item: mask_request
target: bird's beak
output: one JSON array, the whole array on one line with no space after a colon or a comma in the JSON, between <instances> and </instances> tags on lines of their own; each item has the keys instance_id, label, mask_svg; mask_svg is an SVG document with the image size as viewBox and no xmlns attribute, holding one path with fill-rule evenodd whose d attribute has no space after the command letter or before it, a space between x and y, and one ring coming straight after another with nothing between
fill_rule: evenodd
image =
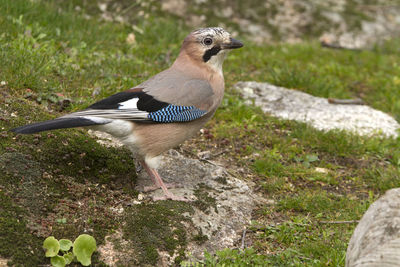
<instances>
[{"instance_id":1,"label":"bird's beak","mask_svg":"<svg viewBox=\"0 0 400 267\"><path fill-rule=\"evenodd\" d=\"M230 42L222 45L221 48L224 49L232 49L241 48L243 45L244 44L240 41L233 38L230 38Z\"/></svg>"}]
</instances>

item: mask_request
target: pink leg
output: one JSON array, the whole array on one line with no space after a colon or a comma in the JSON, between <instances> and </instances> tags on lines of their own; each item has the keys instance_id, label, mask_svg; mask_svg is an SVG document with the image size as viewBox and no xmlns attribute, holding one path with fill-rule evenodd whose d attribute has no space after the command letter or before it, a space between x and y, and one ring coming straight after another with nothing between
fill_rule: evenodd
<instances>
[{"instance_id":1,"label":"pink leg","mask_svg":"<svg viewBox=\"0 0 400 267\"><path fill-rule=\"evenodd\" d=\"M153 181L156 186L162 189L164 193L164 197L153 197L153 200L167 200L167 199L179 201L191 201L191 200L184 198L186 197L177 196L172 193L168 191L167 187L162 180L156 169L151 168L143 161L141 161L141 163Z\"/></svg>"},{"instance_id":2,"label":"pink leg","mask_svg":"<svg viewBox=\"0 0 400 267\"><path fill-rule=\"evenodd\" d=\"M144 160L142 160L141 159L140 164L143 166L150 177L155 185L155 187L160 188L161 186L158 181L157 181L152 173L151 168L146 164Z\"/></svg>"}]
</instances>

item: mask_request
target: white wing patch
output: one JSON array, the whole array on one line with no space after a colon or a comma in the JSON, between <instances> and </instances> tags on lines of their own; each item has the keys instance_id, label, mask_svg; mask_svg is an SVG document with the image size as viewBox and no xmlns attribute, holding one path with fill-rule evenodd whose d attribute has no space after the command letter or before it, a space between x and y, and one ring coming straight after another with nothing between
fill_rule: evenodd
<instances>
[{"instance_id":1,"label":"white wing patch","mask_svg":"<svg viewBox=\"0 0 400 267\"><path fill-rule=\"evenodd\" d=\"M131 99L130 99L126 101L119 103L120 107L119 105L118 109L137 109L137 103L139 100L139 98L133 98Z\"/></svg>"},{"instance_id":2,"label":"white wing patch","mask_svg":"<svg viewBox=\"0 0 400 267\"><path fill-rule=\"evenodd\" d=\"M101 124L105 124L109 123L113 121L112 119L108 119L100 117L88 116L83 116L82 118L88 119L96 123Z\"/></svg>"}]
</instances>

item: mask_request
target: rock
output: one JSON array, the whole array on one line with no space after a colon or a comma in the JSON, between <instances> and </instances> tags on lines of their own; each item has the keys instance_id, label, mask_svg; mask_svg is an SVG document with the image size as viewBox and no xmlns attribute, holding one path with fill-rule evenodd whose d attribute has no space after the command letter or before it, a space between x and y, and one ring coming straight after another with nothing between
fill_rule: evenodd
<instances>
[{"instance_id":1,"label":"rock","mask_svg":"<svg viewBox=\"0 0 400 267\"><path fill-rule=\"evenodd\" d=\"M319 173L324 173L325 174L329 173L329 170L325 168L316 167L314 170Z\"/></svg>"},{"instance_id":2,"label":"rock","mask_svg":"<svg viewBox=\"0 0 400 267\"><path fill-rule=\"evenodd\" d=\"M345 130L362 135L370 136L375 135L380 135L390 137L397 137L397 131L400 127L397 121L387 114L364 105L347 105L329 104L328 99L314 96L295 90L275 86L267 83L247 82L238 82L235 86L251 104L254 98L255 105L261 107L263 111L280 118L308 123L317 129L322 130L332 130L334 129Z\"/></svg>"},{"instance_id":3,"label":"rock","mask_svg":"<svg viewBox=\"0 0 400 267\"><path fill-rule=\"evenodd\" d=\"M160 5L155 5L150 1L140 1L135 5L130 5L128 1L102 0L97 6L101 12L103 20L112 20L128 24L136 24L139 18L147 18L148 12L155 13L164 12L179 16L186 25L192 28L204 27L211 21L219 21L214 26L226 27L232 34L240 28L240 36L245 35L254 42L262 44L280 41L292 43L319 37L331 45L354 49L360 49L371 48L382 43L387 39L398 36L400 32L400 7L387 0L377 0L373 1L361 0L354 1L350 4L345 0L327 0L323 1L311 0L286 1L278 0L271 0L262 2L247 1L237 4L227 1L195 0L163 0Z\"/></svg>"},{"instance_id":4,"label":"rock","mask_svg":"<svg viewBox=\"0 0 400 267\"><path fill-rule=\"evenodd\" d=\"M190 254L197 258L202 258L205 250L211 253L221 249L234 246L241 238L241 234L245 228L250 222L252 212L256 205L263 203L263 198L252 191L253 185L231 176L224 168L214 164L202 162L200 160L187 158L175 150L170 150L161 157L161 165L158 170L163 179L166 183L179 184L181 187L169 189L175 194L194 199L192 206L194 211L193 214L184 215L189 218L192 224L185 229L191 236L194 229L198 231L198 235L204 237L204 242L190 241L186 248L186 253ZM119 142L106 134L97 132L90 133L103 139L102 144L116 146L122 146ZM138 173L138 187L141 188L153 185L146 172L143 170ZM159 196L163 194L161 190L157 190L147 194L148 197ZM163 258L163 253L158 253L163 262L169 260Z\"/></svg>"},{"instance_id":5,"label":"rock","mask_svg":"<svg viewBox=\"0 0 400 267\"><path fill-rule=\"evenodd\" d=\"M133 32L129 34L128 35L126 39L126 42L131 45L136 44L136 37L134 33Z\"/></svg>"},{"instance_id":6,"label":"rock","mask_svg":"<svg viewBox=\"0 0 400 267\"><path fill-rule=\"evenodd\" d=\"M98 247L98 251L100 255L100 259L105 262L109 266L129 266L130 263L134 262L134 252L129 246L129 241L123 239L123 234L120 230L116 230L116 232L105 238L105 244ZM115 243L117 243L119 249L116 250Z\"/></svg>"},{"instance_id":7,"label":"rock","mask_svg":"<svg viewBox=\"0 0 400 267\"><path fill-rule=\"evenodd\" d=\"M379 267L389 267L399 266L400 258L400 188L396 188L388 191L380 198L371 205L360 221L355 230L349 244L346 255L346 267L370 267L374 266Z\"/></svg>"},{"instance_id":8,"label":"rock","mask_svg":"<svg viewBox=\"0 0 400 267\"><path fill-rule=\"evenodd\" d=\"M202 151L198 153L197 152L197 157L202 160L207 160L212 158L212 155L210 151Z\"/></svg>"},{"instance_id":9,"label":"rock","mask_svg":"<svg viewBox=\"0 0 400 267\"><path fill-rule=\"evenodd\" d=\"M107 3L98 3L98 7L102 12L106 12L107 8Z\"/></svg>"},{"instance_id":10,"label":"rock","mask_svg":"<svg viewBox=\"0 0 400 267\"><path fill-rule=\"evenodd\" d=\"M382 45L385 40L398 36L400 32L399 28L400 24L400 6L388 6L384 4L372 6L368 9L361 10L365 17L371 19L360 19L360 24L359 28L351 28L351 25L342 22L337 24L342 24L340 28L330 29L321 36L321 40L329 40L329 43L338 46L350 49L371 49L377 45Z\"/></svg>"},{"instance_id":11,"label":"rock","mask_svg":"<svg viewBox=\"0 0 400 267\"><path fill-rule=\"evenodd\" d=\"M7 261L8 263L8 260L0 257L0 266L8 266Z\"/></svg>"},{"instance_id":12,"label":"rock","mask_svg":"<svg viewBox=\"0 0 400 267\"><path fill-rule=\"evenodd\" d=\"M162 1L161 8L164 11L166 11L179 16L184 16L186 11L186 2L182 0L165 0L167 1Z\"/></svg>"},{"instance_id":13,"label":"rock","mask_svg":"<svg viewBox=\"0 0 400 267\"><path fill-rule=\"evenodd\" d=\"M219 166L201 162L195 159L190 159L183 156L175 150L170 150L162 159L162 163L159 169L160 175L169 183L180 183L183 188L171 189L173 193L178 195L195 196L197 199L194 206L195 214L190 216L195 227L199 227L203 235L207 236L208 240L201 245L194 243L189 244L187 251L196 257L202 257L204 251L213 252L228 247L232 247L240 238L245 226L250 223L251 213L255 206L261 202L261 198L253 192L251 186L245 182L229 175L224 168ZM151 181L143 171L138 175L139 183L145 181L150 185ZM162 194L161 190L158 190L151 195L157 196ZM197 201L201 205L196 206Z\"/></svg>"}]
</instances>

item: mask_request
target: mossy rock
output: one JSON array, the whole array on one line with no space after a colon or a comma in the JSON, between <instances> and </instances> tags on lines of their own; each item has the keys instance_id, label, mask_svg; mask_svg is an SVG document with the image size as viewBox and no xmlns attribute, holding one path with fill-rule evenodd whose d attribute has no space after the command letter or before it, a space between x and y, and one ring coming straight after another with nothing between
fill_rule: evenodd
<instances>
[{"instance_id":1,"label":"mossy rock","mask_svg":"<svg viewBox=\"0 0 400 267\"><path fill-rule=\"evenodd\" d=\"M125 149L109 148L98 144L95 138L91 137L82 130L73 129L48 132L32 135L17 135L4 131L1 136L0 157L0 186L1 190L0 205L2 235L0 239L0 257L9 259L11 264L25 266L37 266L48 262L41 247L44 239L51 235L58 239L65 238L73 240L80 234L87 232L95 237L98 244L104 243L104 237L119 226L121 222L120 216L111 210L119 200L129 200L138 194L134 189L136 178L135 168L130 152ZM0 128L9 129L27 122L49 119L49 115L41 107L24 100L20 100L10 97L5 104L0 103L0 111L7 110L4 114L18 114L17 118L2 115L0 122ZM103 264L95 253L92 263L96 265ZM38 109L36 113L31 112L32 108Z\"/></svg>"},{"instance_id":2,"label":"mossy rock","mask_svg":"<svg viewBox=\"0 0 400 267\"><path fill-rule=\"evenodd\" d=\"M156 266L159 260L159 252L165 251L178 262L185 257L185 250L189 239L187 226L191 224L189 214L194 212L190 203L186 203L173 201L166 201L147 204L135 205L127 209L125 218L126 224L123 229L124 234L124 238L132 243L137 254L137 260L136 264L139 266Z\"/></svg>"}]
</instances>

